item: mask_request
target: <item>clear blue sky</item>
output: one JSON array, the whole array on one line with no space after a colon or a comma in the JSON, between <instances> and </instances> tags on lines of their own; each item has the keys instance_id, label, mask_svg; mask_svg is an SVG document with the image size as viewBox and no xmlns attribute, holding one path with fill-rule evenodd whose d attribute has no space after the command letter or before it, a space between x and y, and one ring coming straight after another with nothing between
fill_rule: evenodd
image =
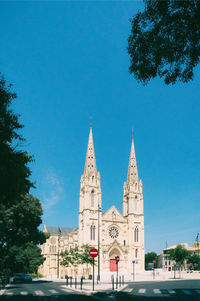
<instances>
[{"instance_id":1,"label":"clear blue sky","mask_svg":"<svg viewBox=\"0 0 200 301\"><path fill-rule=\"evenodd\" d=\"M196 70L194 82L187 84L177 84L173 86L166 86L158 78L145 87L135 81L133 77L128 73L129 59L127 52L127 39L130 32L130 19L138 10L143 8L143 3L139 1L105 1L37 2L0 2L0 35L1 39L0 62L0 70L9 82L14 84L13 89L18 93L18 99L14 105L15 112L21 113L21 122L25 125L23 134L27 141L24 149L34 155L35 161L31 166L33 180L37 188L31 192L41 200L44 210L43 222L48 225L78 227L78 216L80 177L83 171L89 132L90 119L92 119L97 166L101 176L103 212L107 210L114 204L122 213L123 182L126 180L131 142L131 132L133 127L139 175L143 180L145 229L145 251L160 251L165 247L166 239L169 246L176 243L187 242L192 245L200 228L200 191L199 187L200 171L199 151L200 145L200 103L199 99L200 73Z\"/></svg>"}]
</instances>

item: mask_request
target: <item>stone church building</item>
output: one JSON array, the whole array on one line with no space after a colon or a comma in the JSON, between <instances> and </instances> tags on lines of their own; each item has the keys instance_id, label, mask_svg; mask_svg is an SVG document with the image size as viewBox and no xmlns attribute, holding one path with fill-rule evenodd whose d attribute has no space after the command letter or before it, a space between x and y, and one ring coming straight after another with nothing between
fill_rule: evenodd
<instances>
[{"instance_id":1,"label":"stone church building","mask_svg":"<svg viewBox=\"0 0 200 301\"><path fill-rule=\"evenodd\" d=\"M99 262L101 275L109 275L116 270L115 257L120 256L119 266L119 274L131 274L133 270L133 265L132 261L135 261L135 270L144 270L144 224L143 201L143 193L142 182L138 176L137 164L133 138L132 140L127 179L123 187L123 201L122 199L123 215L118 211L114 205L104 213L102 213L102 201L100 173L97 171L92 131L92 127L90 127L89 139L88 144L84 171L80 181L79 212L79 226L77 229L52 227L44 225L43 231L50 233L50 237L41 247L42 253L46 258L42 266L40 266L39 271L43 276L64 278L66 274L69 276L82 275L87 276L88 271L85 265L74 267L64 267L60 265L59 253L65 250L87 244L99 249ZM93 267L89 267L89 273L90 275ZM97 274L97 265L95 268Z\"/></svg>"}]
</instances>

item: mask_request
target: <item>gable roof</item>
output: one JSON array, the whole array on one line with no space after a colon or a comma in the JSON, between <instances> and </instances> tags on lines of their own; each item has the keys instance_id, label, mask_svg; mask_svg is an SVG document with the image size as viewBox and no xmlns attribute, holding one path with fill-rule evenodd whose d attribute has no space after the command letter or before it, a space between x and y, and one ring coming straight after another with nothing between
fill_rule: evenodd
<instances>
[{"instance_id":1,"label":"gable roof","mask_svg":"<svg viewBox=\"0 0 200 301\"><path fill-rule=\"evenodd\" d=\"M124 221L122 222L126 221L119 211L117 209L115 206L113 206L105 212L102 216L102 220L111 220L116 221L114 220L119 221ZM114 219L113 214L114 212L115 217Z\"/></svg>"},{"instance_id":2,"label":"gable roof","mask_svg":"<svg viewBox=\"0 0 200 301\"><path fill-rule=\"evenodd\" d=\"M48 226L44 225L44 227L43 231L46 232L50 233L51 234L68 234L74 231L75 230L76 230L75 228L65 227L60 227Z\"/></svg>"}]
</instances>

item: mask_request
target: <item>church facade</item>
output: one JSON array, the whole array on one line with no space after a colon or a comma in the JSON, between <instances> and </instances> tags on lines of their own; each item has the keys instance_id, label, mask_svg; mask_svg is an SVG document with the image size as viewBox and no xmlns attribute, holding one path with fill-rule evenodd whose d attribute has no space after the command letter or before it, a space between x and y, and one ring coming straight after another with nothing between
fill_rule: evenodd
<instances>
[{"instance_id":1,"label":"church facade","mask_svg":"<svg viewBox=\"0 0 200 301\"><path fill-rule=\"evenodd\" d=\"M133 261L135 261L134 268L139 271L144 270L144 224L142 179L139 180L137 166L134 143L133 138L132 140L127 179L123 187L123 198L122 203L123 211L122 215L114 205L104 213L102 213L102 199L100 174L97 170L93 139L92 126L90 129L84 172L81 177L80 184L79 209L79 227L76 229L51 227L44 225L43 232L49 232L50 236L46 243L41 246L42 254L47 258L38 271L45 276L54 277L54 276L65 277L65 275L72 276L79 274L86 276L87 271L86 266L70 267L64 267L60 265L59 257L59 253L67 249L81 246L85 244L91 245L99 250L99 268L102 275L108 275L116 270L115 257L119 256L120 260L118 265L119 271L124 274L128 273L131 274L133 270ZM95 267L97 273L98 267Z\"/></svg>"}]
</instances>

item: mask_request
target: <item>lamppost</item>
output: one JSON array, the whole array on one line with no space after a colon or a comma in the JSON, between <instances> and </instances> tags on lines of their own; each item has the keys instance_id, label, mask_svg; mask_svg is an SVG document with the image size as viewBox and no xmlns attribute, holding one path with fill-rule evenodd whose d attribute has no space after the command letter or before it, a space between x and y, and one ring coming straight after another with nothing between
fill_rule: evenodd
<instances>
[{"instance_id":1,"label":"lamppost","mask_svg":"<svg viewBox=\"0 0 200 301\"><path fill-rule=\"evenodd\" d=\"M58 228L58 250L57 257L58 255L57 266L57 278L59 279L60 270L59 272L60 265L59 263L60 261L59 257L60 247L60 242L61 230L59 226Z\"/></svg>"},{"instance_id":2,"label":"lamppost","mask_svg":"<svg viewBox=\"0 0 200 301\"><path fill-rule=\"evenodd\" d=\"M100 208L101 210L99 203L98 204L98 253L99 251L98 256L98 273L97 280L100 281Z\"/></svg>"}]
</instances>

